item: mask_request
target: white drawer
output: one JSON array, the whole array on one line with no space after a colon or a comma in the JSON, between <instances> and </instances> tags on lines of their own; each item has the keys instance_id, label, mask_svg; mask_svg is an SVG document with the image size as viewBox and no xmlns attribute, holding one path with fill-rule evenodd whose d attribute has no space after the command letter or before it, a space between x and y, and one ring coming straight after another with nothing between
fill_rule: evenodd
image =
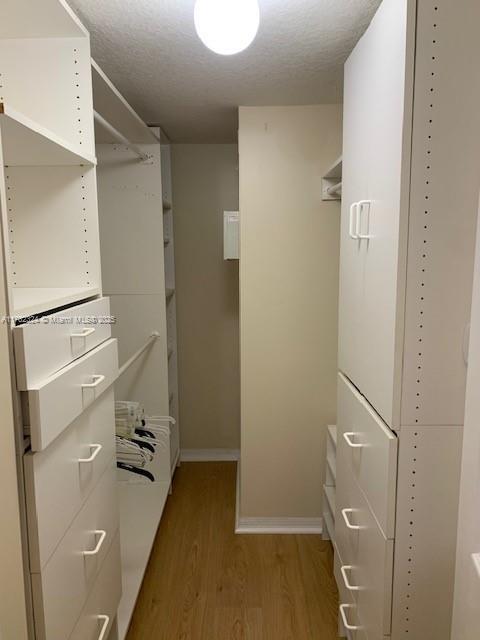
<instances>
[{"instance_id":1,"label":"white drawer","mask_svg":"<svg viewBox=\"0 0 480 640\"><path fill-rule=\"evenodd\" d=\"M70 640L107 640L113 622L116 616L122 590L120 541L118 533L113 542L91 593L83 610L72 634Z\"/></svg>"},{"instance_id":2,"label":"white drawer","mask_svg":"<svg viewBox=\"0 0 480 640\"><path fill-rule=\"evenodd\" d=\"M17 381L17 388L22 391L37 387L43 380L100 344L111 336L110 305L108 298L102 298L72 307L49 316L45 316L35 321L15 327L13 333L14 339Z\"/></svg>"},{"instance_id":3,"label":"white drawer","mask_svg":"<svg viewBox=\"0 0 480 640\"><path fill-rule=\"evenodd\" d=\"M347 526L342 513L344 509L353 509L353 505L358 505L362 499L361 493L353 478L351 471L348 468L344 469L339 465L337 460L337 482L335 490L335 541L341 558L344 564L348 565L352 565L357 561L359 538L357 530L350 530ZM357 524L356 519L358 514L354 514L351 519L353 524Z\"/></svg>"},{"instance_id":4,"label":"white drawer","mask_svg":"<svg viewBox=\"0 0 480 640\"><path fill-rule=\"evenodd\" d=\"M382 530L387 538L394 538L398 439L347 379L340 373L338 390L337 449L337 468L339 469L348 464L364 494Z\"/></svg>"},{"instance_id":5,"label":"white drawer","mask_svg":"<svg viewBox=\"0 0 480 640\"><path fill-rule=\"evenodd\" d=\"M118 362L117 343L116 339L110 339L41 383L38 387L24 393L24 415L30 434L32 451L38 451L43 450L114 382L118 374Z\"/></svg>"},{"instance_id":6,"label":"white drawer","mask_svg":"<svg viewBox=\"0 0 480 640\"><path fill-rule=\"evenodd\" d=\"M115 462L112 460L104 475L52 555L40 574L32 574L32 582L37 640L66 640L70 635L78 619L112 542L118 530L119 522Z\"/></svg>"},{"instance_id":7,"label":"white drawer","mask_svg":"<svg viewBox=\"0 0 480 640\"><path fill-rule=\"evenodd\" d=\"M359 620L357 604L350 591L346 589L342 577L341 571L342 561L337 551L334 556L334 574L337 584L339 596L339 613L338 617L339 627L339 637L349 638L347 640L366 640L366 636ZM345 627L345 622L351 627L357 627L349 630Z\"/></svg>"},{"instance_id":8,"label":"white drawer","mask_svg":"<svg viewBox=\"0 0 480 640\"><path fill-rule=\"evenodd\" d=\"M391 622L393 567L393 540L385 538L364 496L351 472L347 469L338 476L336 524L336 542L344 569L341 575L341 583L350 594L354 601L359 624L370 640L376 640L390 634Z\"/></svg>"},{"instance_id":9,"label":"white drawer","mask_svg":"<svg viewBox=\"0 0 480 640\"><path fill-rule=\"evenodd\" d=\"M31 572L38 573L48 560L64 534L105 471L115 454L115 438L114 395L112 386L84 412L45 450L25 455L24 462L26 485L30 560Z\"/></svg>"}]
</instances>

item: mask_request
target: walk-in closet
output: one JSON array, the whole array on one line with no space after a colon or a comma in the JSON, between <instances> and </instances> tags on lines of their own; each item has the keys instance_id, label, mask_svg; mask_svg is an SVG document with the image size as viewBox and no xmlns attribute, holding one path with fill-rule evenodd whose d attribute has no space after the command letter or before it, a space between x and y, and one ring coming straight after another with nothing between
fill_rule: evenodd
<instances>
[{"instance_id":1,"label":"walk-in closet","mask_svg":"<svg viewBox=\"0 0 480 640\"><path fill-rule=\"evenodd\" d=\"M0 0L0 640L478 640L480 613L479 422L480 200L480 43L480 6L476 0L136 0Z\"/></svg>"}]
</instances>

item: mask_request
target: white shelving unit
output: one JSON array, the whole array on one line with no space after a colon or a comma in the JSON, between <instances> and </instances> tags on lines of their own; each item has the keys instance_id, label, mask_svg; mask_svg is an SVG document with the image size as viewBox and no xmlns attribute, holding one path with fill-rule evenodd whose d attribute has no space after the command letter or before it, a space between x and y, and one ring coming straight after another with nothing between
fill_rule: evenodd
<instances>
[{"instance_id":1,"label":"white shelving unit","mask_svg":"<svg viewBox=\"0 0 480 640\"><path fill-rule=\"evenodd\" d=\"M100 234L103 262L104 291L110 296L112 313L118 318L112 332L119 340L120 376L115 385L115 399L139 401L149 415L171 415L169 396L169 344L167 338L167 310L172 293L166 288L164 250L169 244L164 237L163 200L160 139L158 130L148 128L132 109L96 63L92 61L94 106L96 114L95 127L97 142ZM162 471L153 484L126 480L127 472L119 472L120 528L123 591L118 613L118 640L123 640L126 636L157 531L171 486L171 470L176 464L169 451L161 465Z\"/></svg>"},{"instance_id":2,"label":"white shelving unit","mask_svg":"<svg viewBox=\"0 0 480 640\"><path fill-rule=\"evenodd\" d=\"M340 157L330 166L322 177L322 200L341 200L342 192L342 157Z\"/></svg>"},{"instance_id":3,"label":"white shelving unit","mask_svg":"<svg viewBox=\"0 0 480 640\"><path fill-rule=\"evenodd\" d=\"M162 144L161 148L162 160L163 214L163 230L164 238L169 238L164 251L165 261L165 293L167 305L167 335L169 355L168 362L169 398L170 414L176 419L176 426L172 429L171 446L172 476L179 460L180 452L179 409L178 386L178 364L177 341L176 312L175 271L173 208L171 169L171 161L170 144Z\"/></svg>"},{"instance_id":4,"label":"white shelving unit","mask_svg":"<svg viewBox=\"0 0 480 640\"><path fill-rule=\"evenodd\" d=\"M326 464L323 503L323 523L324 527L323 534L323 539L330 540L335 544L335 521L336 499L336 461L337 431L335 425L329 425L327 429Z\"/></svg>"},{"instance_id":5,"label":"white shelving unit","mask_svg":"<svg viewBox=\"0 0 480 640\"><path fill-rule=\"evenodd\" d=\"M101 295L100 256L89 34L64 0L4 0L0 7L0 201L2 237L0 248L0 279L3 285L0 295L0 314L16 320L39 314L50 314ZM41 480L24 473L23 462L28 459L35 465L40 459L49 478L61 477L68 462L55 454L55 444L41 452L32 450L30 439L23 437L30 426L26 400L32 389L19 387L13 373L23 359L44 366L40 382L45 385L51 372L39 356L43 345L40 331L25 348L13 348L14 321L0 326L0 376L3 393L0 405L0 477L2 512L0 562L0 574L9 576L4 590L0 584L0 615L2 636L18 640L51 635L51 608L63 598L74 604L57 622L59 635L70 638L76 625L83 625L85 609L93 587L92 581L73 599L70 586L79 582L74 575L54 597L48 587L50 574L56 577L61 551L58 547L48 559L48 570L33 557L42 535L40 528L31 524L45 519L45 505L32 499ZM91 514L95 500L103 500L103 487L93 473L90 478L91 496L76 502L73 489L68 496L75 522L84 508ZM75 431L67 417L75 414L75 400L72 395L58 393L49 400L63 414L58 424L69 438ZM57 372L61 387L67 380L74 356L68 339L64 368ZM103 367L115 374L116 346L111 341ZM63 352L60 330L51 344L52 354ZM97 578L104 577L111 570L98 556ZM111 526L109 533L114 536L116 504L110 504ZM75 526L72 520L68 528L56 532L67 538ZM100 416L102 409L93 401L90 415ZM51 421L44 416L36 427L46 430ZM50 491L51 505L57 506L56 498ZM73 488L67 482L63 487L67 493ZM115 559L113 545L108 556ZM115 594L112 588L111 602L114 607ZM103 428L108 429L108 420L103 420ZM109 540L104 546L105 554L110 544ZM104 408L110 399L104 396Z\"/></svg>"},{"instance_id":6,"label":"white shelving unit","mask_svg":"<svg viewBox=\"0 0 480 640\"><path fill-rule=\"evenodd\" d=\"M153 545L170 489L170 481L149 484L132 484L124 482L119 484L121 547L123 592L118 611L118 632L120 640L126 637L131 618L140 589Z\"/></svg>"},{"instance_id":7,"label":"white shelving unit","mask_svg":"<svg viewBox=\"0 0 480 640\"><path fill-rule=\"evenodd\" d=\"M89 36L85 29L63 1L50 0L34 3L23 0L5 0L0 10L0 129L3 172L0 180L4 183L2 209L4 228L9 230L5 241L10 314L16 316L45 312L98 294L100 290L100 274L92 103ZM53 256L54 260L46 260L44 256Z\"/></svg>"},{"instance_id":8,"label":"white shelving unit","mask_svg":"<svg viewBox=\"0 0 480 640\"><path fill-rule=\"evenodd\" d=\"M343 160L343 184L340 251L338 427L336 561L345 570L339 581L341 615L356 629L355 638L428 638L451 640L459 487L467 373L464 334L470 318L478 205L478 172L466 172L464 167L478 167L480 124L478 107L480 84L475 65L480 50L476 27L480 20L480 5L476 2L463 3L461 12L449 0L423 0L419 3L384 0L345 64Z\"/></svg>"}]
</instances>

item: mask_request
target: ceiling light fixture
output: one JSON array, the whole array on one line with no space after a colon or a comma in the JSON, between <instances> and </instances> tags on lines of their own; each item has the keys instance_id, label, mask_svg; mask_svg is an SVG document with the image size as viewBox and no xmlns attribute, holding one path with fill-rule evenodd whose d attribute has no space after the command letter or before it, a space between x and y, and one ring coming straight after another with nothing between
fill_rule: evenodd
<instances>
[{"instance_id":1,"label":"ceiling light fixture","mask_svg":"<svg viewBox=\"0 0 480 640\"><path fill-rule=\"evenodd\" d=\"M243 51L253 42L258 30L260 19L258 0L196 0L194 15L195 28L199 37L207 48L221 55L232 55Z\"/></svg>"}]
</instances>

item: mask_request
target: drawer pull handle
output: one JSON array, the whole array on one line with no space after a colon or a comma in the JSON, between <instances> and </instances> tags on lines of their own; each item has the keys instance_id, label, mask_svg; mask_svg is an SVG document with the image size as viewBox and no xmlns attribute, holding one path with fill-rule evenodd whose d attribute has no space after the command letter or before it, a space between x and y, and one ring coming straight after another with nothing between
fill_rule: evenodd
<instances>
[{"instance_id":1,"label":"drawer pull handle","mask_svg":"<svg viewBox=\"0 0 480 640\"><path fill-rule=\"evenodd\" d=\"M94 549L90 551L84 551L83 554L85 556L93 556L98 555L105 540L107 533L106 531L102 530L98 530L94 531L95 536L100 536L97 543L95 549Z\"/></svg>"},{"instance_id":2,"label":"drawer pull handle","mask_svg":"<svg viewBox=\"0 0 480 640\"><path fill-rule=\"evenodd\" d=\"M80 463L92 463L96 458L100 452L103 448L104 447L100 444L93 444L89 446L92 452L91 455L87 458L82 458L77 461Z\"/></svg>"},{"instance_id":3,"label":"drawer pull handle","mask_svg":"<svg viewBox=\"0 0 480 640\"><path fill-rule=\"evenodd\" d=\"M361 630L362 627L358 626L352 625L348 622L346 611L347 609L351 609L355 608L354 605L345 604L341 604L339 608L343 623L346 629L352 631Z\"/></svg>"},{"instance_id":4,"label":"drawer pull handle","mask_svg":"<svg viewBox=\"0 0 480 640\"><path fill-rule=\"evenodd\" d=\"M353 442L351 438L359 435L353 432L346 432L342 434L344 438L350 448L362 448L365 446L362 444Z\"/></svg>"},{"instance_id":5,"label":"drawer pull handle","mask_svg":"<svg viewBox=\"0 0 480 640\"><path fill-rule=\"evenodd\" d=\"M352 203L350 207L349 220L349 234L350 238L355 239L360 238L356 232L356 228L358 227L358 203ZM354 218L355 215L355 220Z\"/></svg>"},{"instance_id":6,"label":"drawer pull handle","mask_svg":"<svg viewBox=\"0 0 480 640\"><path fill-rule=\"evenodd\" d=\"M363 528L359 525L352 525L348 517L348 514L354 513L354 509L343 509L341 512L344 519L346 525L348 529L357 531L362 529Z\"/></svg>"},{"instance_id":7,"label":"drawer pull handle","mask_svg":"<svg viewBox=\"0 0 480 640\"><path fill-rule=\"evenodd\" d=\"M341 568L341 572L344 582L346 588L350 591L360 591L361 587L353 585L349 582L347 574L347 571L351 571L353 568L353 566L348 565L346 566L342 566Z\"/></svg>"},{"instance_id":8,"label":"drawer pull handle","mask_svg":"<svg viewBox=\"0 0 480 640\"><path fill-rule=\"evenodd\" d=\"M96 329L94 328L85 328L80 331L72 333L70 336L72 338L86 339L89 336L94 333Z\"/></svg>"},{"instance_id":9,"label":"drawer pull handle","mask_svg":"<svg viewBox=\"0 0 480 640\"><path fill-rule=\"evenodd\" d=\"M93 388L93 389L99 386L105 379L105 375L92 375L93 382L89 383L85 383L81 385L82 389L87 388Z\"/></svg>"},{"instance_id":10,"label":"drawer pull handle","mask_svg":"<svg viewBox=\"0 0 480 640\"><path fill-rule=\"evenodd\" d=\"M373 237L369 234L370 222L370 209L372 202L371 200L362 200L357 203L356 233L357 239L369 239ZM362 214L364 209L368 204L367 229L367 233L365 234L361 233L362 219Z\"/></svg>"},{"instance_id":11,"label":"drawer pull handle","mask_svg":"<svg viewBox=\"0 0 480 640\"><path fill-rule=\"evenodd\" d=\"M102 627L98 640L104 640L106 635L106 632L108 628L110 621L110 617L106 615L98 615L98 620L103 622Z\"/></svg>"}]
</instances>

